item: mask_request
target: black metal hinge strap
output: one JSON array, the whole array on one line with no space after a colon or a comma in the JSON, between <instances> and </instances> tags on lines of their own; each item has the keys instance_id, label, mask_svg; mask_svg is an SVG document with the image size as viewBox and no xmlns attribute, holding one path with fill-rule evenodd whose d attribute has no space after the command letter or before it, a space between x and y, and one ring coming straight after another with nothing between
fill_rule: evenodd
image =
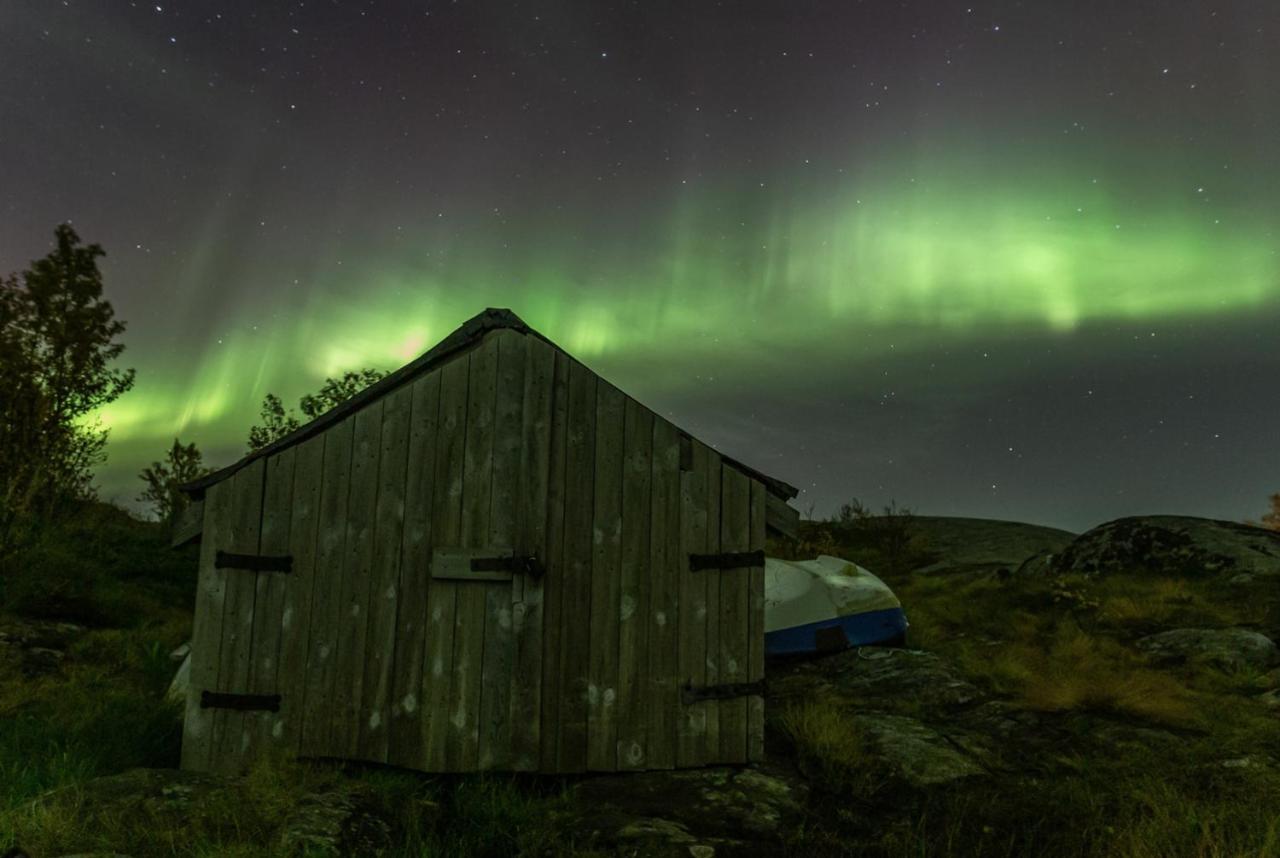
<instances>
[{"instance_id":1,"label":"black metal hinge strap","mask_svg":"<svg viewBox=\"0 0 1280 858\"><path fill-rule=\"evenodd\" d=\"M764 695L766 685L765 680L761 679L755 682L729 683L717 685L696 687L687 682L681 689L682 702L686 705L705 700L729 699L753 695Z\"/></svg>"},{"instance_id":2,"label":"black metal hinge strap","mask_svg":"<svg viewBox=\"0 0 1280 858\"><path fill-rule=\"evenodd\" d=\"M216 552L214 565L215 569L238 569L259 572L275 572L290 573L292 569L292 557L288 555L271 556L231 553L220 550Z\"/></svg>"},{"instance_id":3,"label":"black metal hinge strap","mask_svg":"<svg viewBox=\"0 0 1280 858\"><path fill-rule=\"evenodd\" d=\"M541 577L545 570L535 555L521 556L475 557L470 559L470 570L476 572L510 572L518 574L525 574L535 578Z\"/></svg>"},{"instance_id":4,"label":"black metal hinge strap","mask_svg":"<svg viewBox=\"0 0 1280 858\"><path fill-rule=\"evenodd\" d=\"M709 569L722 569L744 567L760 567L765 565L765 554L763 550L749 552L709 554L689 554L689 565L690 571L697 571Z\"/></svg>"},{"instance_id":5,"label":"black metal hinge strap","mask_svg":"<svg viewBox=\"0 0 1280 858\"><path fill-rule=\"evenodd\" d=\"M201 708L223 708L241 711L253 711L260 710L278 712L280 707L281 694L263 695L226 693L204 690L201 695Z\"/></svg>"}]
</instances>

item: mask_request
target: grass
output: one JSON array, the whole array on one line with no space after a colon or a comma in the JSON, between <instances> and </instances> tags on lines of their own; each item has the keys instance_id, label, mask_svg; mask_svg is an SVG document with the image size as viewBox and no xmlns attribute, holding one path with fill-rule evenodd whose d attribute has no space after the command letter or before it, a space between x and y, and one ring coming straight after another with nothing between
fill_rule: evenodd
<instances>
[{"instance_id":1,"label":"grass","mask_svg":"<svg viewBox=\"0 0 1280 858\"><path fill-rule=\"evenodd\" d=\"M88 627L72 643L60 668L35 680L24 675L15 652L0 649L0 851L18 843L36 855L91 851L120 851L137 857L180 855L266 857L286 854L276 843L279 829L307 794L360 783L384 819L392 820L396 847L389 855L489 857L516 854L570 855L573 803L562 782L540 785L503 777L434 778L411 772L344 768L264 758L238 785L214 791L180 813L143 803L89 806L83 783L136 768L177 768L180 754L181 707L163 696L176 668L168 653L190 636L196 562L194 550L170 551L164 530L106 505L89 505L63 521L31 527L32 539L0 564L0 621L41 620L73 621Z\"/></svg>"},{"instance_id":2,"label":"grass","mask_svg":"<svg viewBox=\"0 0 1280 858\"><path fill-rule=\"evenodd\" d=\"M1261 625L1273 609L1206 580L1135 573L1105 578L1022 579L971 572L913 577L907 572L886 575L909 612L911 645L937 652L969 680L1012 706L1037 713L1072 738L1052 762L1055 773L965 780L961 785L911 790L882 776L877 748L856 726L857 699L798 699L769 714L771 746L789 750L815 785L812 817L786 834L788 853L797 855L938 856L1044 856L1048 858L1224 858L1238 856L1280 857L1280 775L1265 767L1223 761L1280 759L1275 715L1251 698L1280 684L1280 672L1190 664L1167 669L1151 664L1132 644L1137 636L1177 625ZM277 832L308 795L360 783L392 830L395 856L590 855L572 839L579 808L565 782L501 776L446 778L395 770L264 759L235 787L216 790L183 814L144 804L104 805L86 800L87 781L138 767L177 767L180 713L163 695L175 667L167 653L189 636L195 557L167 552L162 532L107 508L41 531L23 552L4 561L1 615L65 619L64 609L90 628L73 643L60 670L35 681L24 676L15 660L0 661L0 851L18 841L37 855L111 849L139 857L179 854L265 858L281 855ZM1178 738L1169 748L1104 752L1091 740L1107 724L1173 730ZM863 560L835 534L809 528L808 541L829 553ZM908 549L926 557L927 545Z\"/></svg>"},{"instance_id":3,"label":"grass","mask_svg":"<svg viewBox=\"0 0 1280 858\"><path fill-rule=\"evenodd\" d=\"M1259 626L1270 622L1275 608L1212 580L1148 574L1145 570L1095 580L1076 575L1042 579L1001 576L984 570L922 576L891 572L884 575L908 610L911 646L938 652L970 681L1012 706L1040 713L1075 738L1060 757L1056 776L973 779L956 788L904 791L847 778L847 766L810 766L810 770L836 785L815 817L790 846L795 854L894 856L1045 856L1049 858L1175 858L1280 857L1280 774L1266 765L1223 765L1227 761L1280 761L1280 741L1273 713L1250 698L1280 685L1280 672L1243 668L1229 671L1196 662L1166 669L1151 663L1132 643L1142 635L1180 626ZM866 749L846 718L829 703L798 704L777 722L802 759L827 759L861 766ZM1091 743L1102 724L1172 730L1176 739L1165 749L1130 747L1121 752ZM863 562L857 546L840 544L838 528L825 533L809 529L806 540L828 552Z\"/></svg>"}]
</instances>

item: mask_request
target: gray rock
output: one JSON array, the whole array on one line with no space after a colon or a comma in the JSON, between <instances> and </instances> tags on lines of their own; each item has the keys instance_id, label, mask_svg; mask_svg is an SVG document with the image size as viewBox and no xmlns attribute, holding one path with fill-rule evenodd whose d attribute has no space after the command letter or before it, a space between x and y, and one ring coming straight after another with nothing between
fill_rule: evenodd
<instances>
[{"instance_id":1,"label":"gray rock","mask_svg":"<svg viewBox=\"0 0 1280 858\"><path fill-rule=\"evenodd\" d=\"M1014 571L1014 577L1040 578L1048 576L1053 571L1055 559L1057 555L1051 552L1041 552L1025 559Z\"/></svg>"},{"instance_id":2,"label":"gray rock","mask_svg":"<svg viewBox=\"0 0 1280 858\"><path fill-rule=\"evenodd\" d=\"M64 661L68 649L86 631L83 626L67 622L10 618L0 625L0 652L5 650L16 655L20 669L26 678L31 679L55 673Z\"/></svg>"},{"instance_id":3,"label":"gray rock","mask_svg":"<svg viewBox=\"0 0 1280 858\"><path fill-rule=\"evenodd\" d=\"M1175 662L1189 660L1203 661L1225 668L1248 668L1267 669L1280 662L1280 651L1271 639L1255 631L1237 628L1220 629L1176 629L1144 637L1137 641L1138 648L1158 662Z\"/></svg>"},{"instance_id":4,"label":"gray rock","mask_svg":"<svg viewBox=\"0 0 1280 858\"><path fill-rule=\"evenodd\" d=\"M1148 516L1123 518L1098 526L1078 537L1058 555L1054 562L1054 571L1084 573L1088 575L1142 571L1160 574L1280 576L1280 533L1233 522L1180 516Z\"/></svg>"},{"instance_id":5,"label":"gray rock","mask_svg":"<svg viewBox=\"0 0 1280 858\"><path fill-rule=\"evenodd\" d=\"M777 767L716 768L609 775L582 780L573 788L582 819L577 824L594 846L606 848L623 847L647 855L670 856L710 855L721 856L773 854L779 850L785 828L799 816L808 791L804 781L794 773Z\"/></svg>"},{"instance_id":6,"label":"gray rock","mask_svg":"<svg viewBox=\"0 0 1280 858\"><path fill-rule=\"evenodd\" d=\"M278 842L280 853L292 856L315 856L380 855L392 846L391 829L387 822L378 815L371 788L359 782L346 782L340 788L305 796L282 827Z\"/></svg>"},{"instance_id":7,"label":"gray rock","mask_svg":"<svg viewBox=\"0 0 1280 858\"><path fill-rule=\"evenodd\" d=\"M817 659L770 665L768 679L769 705L784 704L793 699L817 699L834 693L857 701L860 708L895 711L906 705L923 712L943 714L981 700L980 691L939 656L928 651L890 648L865 647L844 651Z\"/></svg>"},{"instance_id":8,"label":"gray rock","mask_svg":"<svg viewBox=\"0 0 1280 858\"><path fill-rule=\"evenodd\" d=\"M973 758L972 753L979 746L972 744L967 748L915 719L896 715L878 714L855 716L854 724L871 738L877 753L889 766L893 774L912 786L927 787L985 774L986 770Z\"/></svg>"}]
</instances>

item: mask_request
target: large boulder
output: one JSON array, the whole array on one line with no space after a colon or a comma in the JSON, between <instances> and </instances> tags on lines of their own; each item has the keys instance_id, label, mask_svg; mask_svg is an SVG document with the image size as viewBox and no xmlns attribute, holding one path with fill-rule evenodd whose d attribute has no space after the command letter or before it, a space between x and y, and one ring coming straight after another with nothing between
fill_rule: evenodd
<instances>
[{"instance_id":1,"label":"large boulder","mask_svg":"<svg viewBox=\"0 0 1280 858\"><path fill-rule=\"evenodd\" d=\"M1091 529L1074 540L1053 559L1053 570L1058 573L1083 573L1089 575L1143 571L1159 574L1233 576L1243 574L1258 576L1280 576L1280 533L1233 522L1180 516L1144 516L1118 519Z\"/></svg>"},{"instance_id":2,"label":"large boulder","mask_svg":"<svg viewBox=\"0 0 1280 858\"><path fill-rule=\"evenodd\" d=\"M1186 628L1166 631L1139 639L1136 644L1140 650L1159 662L1174 663L1184 661L1202 661L1228 669L1251 668L1264 671L1280 662L1280 654L1274 641L1259 632L1238 628L1209 629L1203 628Z\"/></svg>"}]
</instances>

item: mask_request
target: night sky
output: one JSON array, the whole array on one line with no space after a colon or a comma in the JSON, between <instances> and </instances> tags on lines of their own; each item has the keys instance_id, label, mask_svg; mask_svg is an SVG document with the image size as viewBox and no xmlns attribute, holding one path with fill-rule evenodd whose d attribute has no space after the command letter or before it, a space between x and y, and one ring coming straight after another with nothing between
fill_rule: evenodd
<instances>
[{"instance_id":1,"label":"night sky","mask_svg":"<svg viewBox=\"0 0 1280 858\"><path fill-rule=\"evenodd\" d=\"M1275 0L1223 2L598 2L126 2L119 0L5 0L0 5L0 274L18 270L48 251L59 221L105 247L106 294L128 325L124 365L138 368L136 388L100 415L111 434L100 494L129 504L142 487L136 473L180 434L217 466L239 458L265 391L293 401L343 369L399 367L486 306L508 307L615 384L712 445L804 489L795 504L822 516L852 496L935 514L1006 518L1080 529L1123 515L1166 512L1236 519L1260 516L1280 482L1280 10Z\"/></svg>"}]
</instances>

